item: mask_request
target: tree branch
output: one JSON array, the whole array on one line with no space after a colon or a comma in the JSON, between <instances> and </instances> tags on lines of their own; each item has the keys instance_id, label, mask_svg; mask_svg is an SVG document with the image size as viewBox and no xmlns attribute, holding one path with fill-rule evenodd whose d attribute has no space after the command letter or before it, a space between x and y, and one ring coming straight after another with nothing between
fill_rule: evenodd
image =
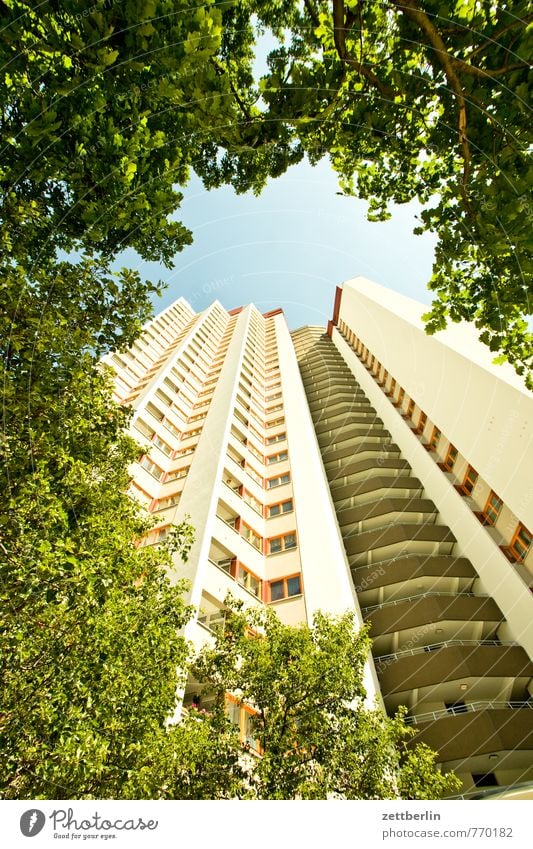
<instances>
[{"instance_id":1,"label":"tree branch","mask_svg":"<svg viewBox=\"0 0 533 849\"><path fill-rule=\"evenodd\" d=\"M318 27L320 23L318 13L314 4L311 0L304 0L304 4L306 9L314 24Z\"/></svg>"},{"instance_id":2,"label":"tree branch","mask_svg":"<svg viewBox=\"0 0 533 849\"><path fill-rule=\"evenodd\" d=\"M345 38L346 33L350 28L355 19L353 12L349 10L345 19L344 0L333 0L334 43L339 57L343 62L356 70L370 82L380 93L384 97L388 99L392 99L398 94L394 89L381 81L372 70L356 59L350 54L347 48Z\"/></svg>"},{"instance_id":3,"label":"tree branch","mask_svg":"<svg viewBox=\"0 0 533 849\"><path fill-rule=\"evenodd\" d=\"M242 113L249 121L253 118L247 106L242 99L231 78L231 76L226 68L219 62L212 57L211 61L217 73L221 75L227 74L229 85L233 95Z\"/></svg>"},{"instance_id":4,"label":"tree branch","mask_svg":"<svg viewBox=\"0 0 533 849\"><path fill-rule=\"evenodd\" d=\"M416 0L391 0L392 4L400 11L417 24L423 32L433 49L438 61L446 76L448 83L456 98L459 115L458 127L461 143L463 162L462 194L467 211L471 212L471 209L466 188L470 174L471 155L467 133L467 114L465 97L461 83L455 69L454 59L450 55L438 30L425 12L418 8Z\"/></svg>"},{"instance_id":5,"label":"tree branch","mask_svg":"<svg viewBox=\"0 0 533 849\"><path fill-rule=\"evenodd\" d=\"M529 63L516 63L504 66L497 69L484 69L474 66L463 60L453 58L452 61L454 65L464 73L473 76L485 78L493 78L515 70L530 68Z\"/></svg>"}]
</instances>

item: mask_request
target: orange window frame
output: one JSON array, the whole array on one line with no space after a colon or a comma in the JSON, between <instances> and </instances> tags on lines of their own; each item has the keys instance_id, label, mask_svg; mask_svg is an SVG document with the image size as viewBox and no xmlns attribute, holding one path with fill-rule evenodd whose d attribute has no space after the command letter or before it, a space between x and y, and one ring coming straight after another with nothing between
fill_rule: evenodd
<instances>
[{"instance_id":1,"label":"orange window frame","mask_svg":"<svg viewBox=\"0 0 533 849\"><path fill-rule=\"evenodd\" d=\"M514 556L517 562L523 562L529 553L533 536L523 523L518 523L512 539L508 547ZM525 543L520 539L522 535L528 538Z\"/></svg>"},{"instance_id":2,"label":"orange window frame","mask_svg":"<svg viewBox=\"0 0 533 849\"><path fill-rule=\"evenodd\" d=\"M431 448L436 450L439 441L441 436L441 430L436 426L434 426L432 432L430 440L430 444Z\"/></svg>"},{"instance_id":3,"label":"orange window frame","mask_svg":"<svg viewBox=\"0 0 533 849\"><path fill-rule=\"evenodd\" d=\"M288 499L284 499L283 501L276 502L265 506L265 518L276 518L279 516L287 515L294 511L294 503L292 498ZM280 507L280 513L271 514L270 510L275 507ZM281 509L283 505L291 503L291 509L284 511Z\"/></svg>"},{"instance_id":4,"label":"orange window frame","mask_svg":"<svg viewBox=\"0 0 533 849\"><path fill-rule=\"evenodd\" d=\"M273 602L284 600L284 599L296 597L302 594L303 590L302 585L302 578L301 573L296 573L272 580L268 582L268 601L272 603ZM288 581L297 578L298 578L299 584L299 592L288 595ZM277 584L282 582L283 588L283 595L278 598L272 599L272 585Z\"/></svg>"},{"instance_id":5,"label":"orange window frame","mask_svg":"<svg viewBox=\"0 0 533 849\"><path fill-rule=\"evenodd\" d=\"M476 470L469 464L466 471L463 481L461 485L461 489L463 493L469 496L471 495L476 485L479 476Z\"/></svg>"},{"instance_id":6,"label":"orange window frame","mask_svg":"<svg viewBox=\"0 0 533 849\"><path fill-rule=\"evenodd\" d=\"M482 514L489 524L493 525L497 522L503 506L503 502L495 492L491 490L488 497ZM499 503L495 506L492 502L494 498Z\"/></svg>"},{"instance_id":7,"label":"orange window frame","mask_svg":"<svg viewBox=\"0 0 533 849\"><path fill-rule=\"evenodd\" d=\"M458 451L453 444L450 443L443 463L447 471L452 471L456 461L458 455Z\"/></svg>"},{"instance_id":8,"label":"orange window frame","mask_svg":"<svg viewBox=\"0 0 533 849\"><path fill-rule=\"evenodd\" d=\"M291 530L266 539L267 554L277 554L296 549L298 545L296 530ZM281 547L276 551L271 550L271 543L278 540L281 540ZM285 542L285 537L294 537L294 544L286 547Z\"/></svg>"}]
</instances>

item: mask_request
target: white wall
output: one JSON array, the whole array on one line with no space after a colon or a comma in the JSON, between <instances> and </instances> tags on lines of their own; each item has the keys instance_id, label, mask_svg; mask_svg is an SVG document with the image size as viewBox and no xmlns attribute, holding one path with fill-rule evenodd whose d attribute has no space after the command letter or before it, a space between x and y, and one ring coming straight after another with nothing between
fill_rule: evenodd
<instances>
[{"instance_id":1,"label":"white wall","mask_svg":"<svg viewBox=\"0 0 533 849\"><path fill-rule=\"evenodd\" d=\"M313 614L319 610L337 615L349 610L355 611L359 624L363 621L353 584L324 469L292 341L284 318L281 314L276 321L281 376L289 452L291 464L295 511L308 622L312 622ZM373 661L371 659L365 673L365 686L370 702L376 696L381 699Z\"/></svg>"},{"instance_id":2,"label":"white wall","mask_svg":"<svg viewBox=\"0 0 533 849\"><path fill-rule=\"evenodd\" d=\"M361 277L343 284L340 316L398 382L490 485L526 527L533 529L533 397L508 363L498 367L492 364L494 354L478 341L476 328L467 324L453 325L431 337L425 334L420 316L426 309L416 302Z\"/></svg>"},{"instance_id":3,"label":"white wall","mask_svg":"<svg viewBox=\"0 0 533 849\"><path fill-rule=\"evenodd\" d=\"M433 500L440 514L440 522L448 526L458 541L453 553L469 558L481 579L480 591L493 597L507 620L507 625L502 639L513 639L522 644L533 660L533 597L525 583L506 558L492 537L480 524L463 497L456 491L446 475L440 470L430 455L363 365L353 350L335 327L333 334L333 340L357 380L405 458L413 468L414 474L422 483L427 497Z\"/></svg>"}]
</instances>

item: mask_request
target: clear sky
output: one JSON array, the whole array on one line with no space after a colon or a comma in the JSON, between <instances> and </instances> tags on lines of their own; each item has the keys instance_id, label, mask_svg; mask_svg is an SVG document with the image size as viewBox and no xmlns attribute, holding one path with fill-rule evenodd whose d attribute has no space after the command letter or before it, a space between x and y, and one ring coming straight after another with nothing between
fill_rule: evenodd
<instances>
[{"instance_id":1,"label":"clear sky","mask_svg":"<svg viewBox=\"0 0 533 849\"><path fill-rule=\"evenodd\" d=\"M120 257L120 264L138 269L143 276L164 280L169 287L154 305L157 312L183 295L198 312L217 299L228 309L254 302L262 312L281 306L292 329L305 324L325 324L331 317L335 285L360 274L428 305L432 297L425 287L431 274L435 241L431 235L413 236L417 204L394 207L391 221L373 224L365 219L365 202L337 194L336 177L325 160L314 168L303 162L276 180L271 180L261 196L237 195L229 186L208 192L195 177L183 191L185 197L177 216L193 233L195 243L176 256L176 267L170 271L154 263L143 262L129 250Z\"/></svg>"}]
</instances>

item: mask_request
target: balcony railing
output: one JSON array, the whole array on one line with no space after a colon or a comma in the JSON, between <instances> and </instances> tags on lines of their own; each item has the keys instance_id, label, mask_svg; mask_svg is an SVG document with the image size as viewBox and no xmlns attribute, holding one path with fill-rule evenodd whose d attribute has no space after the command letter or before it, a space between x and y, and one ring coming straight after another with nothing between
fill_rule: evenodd
<instances>
[{"instance_id":1,"label":"balcony railing","mask_svg":"<svg viewBox=\"0 0 533 849\"><path fill-rule=\"evenodd\" d=\"M503 642L496 640L448 640L442 642L403 650L385 655L377 656L374 659L376 664L388 663L399 659L403 657L416 655L437 650L441 648L445 648L457 646L471 646L475 647L482 646L492 646L515 647L520 645L514 641Z\"/></svg>"},{"instance_id":2,"label":"balcony railing","mask_svg":"<svg viewBox=\"0 0 533 849\"><path fill-rule=\"evenodd\" d=\"M364 615L374 610L380 609L410 601L418 601L419 599L431 597L453 597L457 598L472 597L481 599L490 598L490 596L469 592L432 592L427 592L384 602L360 609Z\"/></svg>"},{"instance_id":3,"label":"balcony railing","mask_svg":"<svg viewBox=\"0 0 533 849\"><path fill-rule=\"evenodd\" d=\"M412 725L416 725L446 717L452 715L456 715L471 712L477 712L487 710L528 709L533 710L533 701L510 701L504 702L487 700L468 703L449 708L408 717L404 718L406 723Z\"/></svg>"}]
</instances>

